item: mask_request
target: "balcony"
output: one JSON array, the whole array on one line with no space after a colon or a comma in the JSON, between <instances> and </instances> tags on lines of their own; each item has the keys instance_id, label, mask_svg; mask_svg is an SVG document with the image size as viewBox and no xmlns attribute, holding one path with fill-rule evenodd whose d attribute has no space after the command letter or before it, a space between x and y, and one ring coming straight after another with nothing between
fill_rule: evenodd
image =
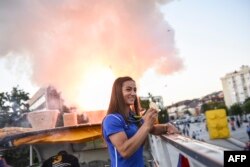
<instances>
[{"instance_id":1,"label":"balcony","mask_svg":"<svg viewBox=\"0 0 250 167\"><path fill-rule=\"evenodd\" d=\"M178 164L179 156L182 155L187 158L188 162L189 162L190 166L197 167L209 166L218 167L222 167L224 162L223 155L224 155L224 151L227 150L227 149L210 144L189 138L179 135L173 135L169 136L165 135L163 136L150 136L150 144L151 152L155 165L161 167L176 167Z\"/></svg>"},{"instance_id":2,"label":"balcony","mask_svg":"<svg viewBox=\"0 0 250 167\"><path fill-rule=\"evenodd\" d=\"M69 154L77 155L81 166L88 167L94 164L98 166L103 166L103 164L108 167L110 163L106 146L101 141L102 138L101 133L101 128L100 124L93 125L88 124L82 125L49 129L35 131L31 131L7 136L1 139L0 140L0 145L2 150L11 149L24 145L30 146L29 160L30 158L30 166L40 166L44 160L62 150L66 150ZM159 136L149 135L147 152L149 156L145 158L146 166L151 167L176 167L178 163L180 156L184 156L192 167L201 167L205 166L222 167L224 162L224 151L233 149L218 146L180 135L165 135ZM237 144L239 149L243 151L244 143L237 143L230 138L226 140L222 139L219 141L215 141L216 143L225 141ZM39 162L35 164L33 163L34 153L39 160ZM233 150L237 150L234 147Z\"/></svg>"}]
</instances>

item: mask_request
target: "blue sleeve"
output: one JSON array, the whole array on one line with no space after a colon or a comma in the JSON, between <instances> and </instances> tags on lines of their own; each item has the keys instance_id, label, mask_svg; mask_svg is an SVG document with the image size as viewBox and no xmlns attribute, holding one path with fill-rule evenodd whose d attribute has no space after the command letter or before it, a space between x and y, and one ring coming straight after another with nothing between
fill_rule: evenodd
<instances>
[{"instance_id":1,"label":"blue sleeve","mask_svg":"<svg viewBox=\"0 0 250 167\"><path fill-rule=\"evenodd\" d=\"M107 137L111 135L119 132L124 131L124 126L125 124L123 118L119 116L114 114L109 114L111 115L106 116L103 122L103 126L104 136Z\"/></svg>"}]
</instances>

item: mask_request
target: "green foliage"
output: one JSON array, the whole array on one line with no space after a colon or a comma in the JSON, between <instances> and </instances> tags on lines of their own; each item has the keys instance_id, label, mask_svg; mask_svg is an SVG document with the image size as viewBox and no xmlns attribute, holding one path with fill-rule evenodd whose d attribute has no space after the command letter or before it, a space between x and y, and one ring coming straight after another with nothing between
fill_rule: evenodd
<instances>
[{"instance_id":1,"label":"green foliage","mask_svg":"<svg viewBox=\"0 0 250 167\"><path fill-rule=\"evenodd\" d=\"M4 152L4 156L8 164L14 167L18 167L21 166L19 167L29 166L29 158L30 160L29 153L29 146L25 145L26 146L19 147L14 149L8 150ZM38 163L38 159L36 155L37 154L32 155L34 156L33 159L33 163Z\"/></svg>"},{"instance_id":2,"label":"green foliage","mask_svg":"<svg viewBox=\"0 0 250 167\"><path fill-rule=\"evenodd\" d=\"M221 109L225 109L228 116L228 109L225 104L224 102L209 102L211 103L206 103L202 104L201 109L201 113L204 113L208 110Z\"/></svg>"},{"instance_id":3,"label":"green foliage","mask_svg":"<svg viewBox=\"0 0 250 167\"><path fill-rule=\"evenodd\" d=\"M250 114L250 98L247 102L246 100L242 106L243 109L246 114Z\"/></svg>"},{"instance_id":4,"label":"green foliage","mask_svg":"<svg viewBox=\"0 0 250 167\"><path fill-rule=\"evenodd\" d=\"M232 115L242 115L243 113L243 111L240 104L238 103L236 103L232 105L229 110L229 114Z\"/></svg>"},{"instance_id":5,"label":"green foliage","mask_svg":"<svg viewBox=\"0 0 250 167\"><path fill-rule=\"evenodd\" d=\"M5 92L0 93L0 128L5 126L6 125L14 125L16 120L18 120L22 114L29 111L29 107L27 102L29 99L29 94L25 92L17 86L15 87L13 87L11 93Z\"/></svg>"},{"instance_id":6,"label":"green foliage","mask_svg":"<svg viewBox=\"0 0 250 167\"><path fill-rule=\"evenodd\" d=\"M204 113L208 110L210 110L210 108L208 104L204 103L203 105L202 103L201 109L201 113Z\"/></svg>"},{"instance_id":7,"label":"green foliage","mask_svg":"<svg viewBox=\"0 0 250 167\"><path fill-rule=\"evenodd\" d=\"M9 95L8 91L6 94L9 102L11 106L12 111L15 112L25 112L27 109L27 102L29 99L29 93L27 93L22 90L18 88L18 85L17 87L13 87L11 92Z\"/></svg>"},{"instance_id":8,"label":"green foliage","mask_svg":"<svg viewBox=\"0 0 250 167\"><path fill-rule=\"evenodd\" d=\"M148 108L149 110L149 105L150 101L148 100L141 100L140 98L140 104L142 108L147 110Z\"/></svg>"},{"instance_id":9,"label":"green foliage","mask_svg":"<svg viewBox=\"0 0 250 167\"><path fill-rule=\"evenodd\" d=\"M3 128L6 122L7 119L8 121L8 115L9 107L6 103L7 99L6 93L2 92L4 93L0 93L0 129L2 126Z\"/></svg>"},{"instance_id":10,"label":"green foliage","mask_svg":"<svg viewBox=\"0 0 250 167\"><path fill-rule=\"evenodd\" d=\"M4 92L0 93L0 128L2 128L6 126L15 126L18 119L21 118L22 114L26 112L29 112L28 99L29 101L29 93L27 93L21 89L17 86L13 87L10 93L8 92ZM4 151L4 156L9 165L14 166L29 166L29 147L27 146L22 146L24 147L20 147L10 150ZM37 156L35 154L33 162L38 162Z\"/></svg>"},{"instance_id":11,"label":"green foliage","mask_svg":"<svg viewBox=\"0 0 250 167\"><path fill-rule=\"evenodd\" d=\"M244 104L249 101L250 101L250 97L249 97L247 98L246 98L243 104Z\"/></svg>"},{"instance_id":12,"label":"green foliage","mask_svg":"<svg viewBox=\"0 0 250 167\"><path fill-rule=\"evenodd\" d=\"M189 110L185 110L184 113L184 114L188 114L189 116L192 115L190 111Z\"/></svg>"},{"instance_id":13,"label":"green foliage","mask_svg":"<svg viewBox=\"0 0 250 167\"><path fill-rule=\"evenodd\" d=\"M164 109L161 110L158 114L158 119L159 123L167 123L169 120L169 116L167 111L168 110L164 108Z\"/></svg>"}]
</instances>

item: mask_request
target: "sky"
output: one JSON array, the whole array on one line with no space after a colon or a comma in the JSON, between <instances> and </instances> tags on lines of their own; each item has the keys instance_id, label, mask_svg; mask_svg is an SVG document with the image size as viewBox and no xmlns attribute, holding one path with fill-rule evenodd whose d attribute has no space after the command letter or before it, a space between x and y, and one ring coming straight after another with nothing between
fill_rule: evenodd
<instances>
[{"instance_id":1,"label":"sky","mask_svg":"<svg viewBox=\"0 0 250 167\"><path fill-rule=\"evenodd\" d=\"M167 98L167 103L174 103L177 99L182 100L186 99L199 98L205 95L213 92L222 90L221 78L226 74L240 69L241 65L250 65L250 1L246 0L211 0L207 1L191 0L180 0L166 5L162 10L166 19L175 31L176 46L179 51L179 56L184 60L184 69L171 76L168 76L167 83L166 94L169 94L169 98Z\"/></svg>"},{"instance_id":2,"label":"sky","mask_svg":"<svg viewBox=\"0 0 250 167\"><path fill-rule=\"evenodd\" d=\"M145 97L149 92L156 96L162 96L164 100L164 105L170 105L179 101L201 97L213 92L222 90L221 78L227 73L237 70L243 65L250 65L250 0L211 0L207 1L193 0L175 0L171 1L163 0L113 1L109 0L105 1L86 0L82 1L46 1L18 1L0 1L0 74L1 78L0 85L0 92L9 91L16 85L33 95L39 87L50 84L55 86L61 92L66 101L70 104L79 104L87 110L105 108L109 101L109 97L113 80L118 76L130 75L136 80L138 88L138 94Z\"/></svg>"}]
</instances>

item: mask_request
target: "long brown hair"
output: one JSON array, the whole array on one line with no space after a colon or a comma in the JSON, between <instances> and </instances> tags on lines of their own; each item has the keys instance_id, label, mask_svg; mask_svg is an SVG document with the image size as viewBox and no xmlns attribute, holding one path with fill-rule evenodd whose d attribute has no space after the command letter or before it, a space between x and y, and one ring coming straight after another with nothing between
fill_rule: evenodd
<instances>
[{"instance_id":1,"label":"long brown hair","mask_svg":"<svg viewBox=\"0 0 250 167\"><path fill-rule=\"evenodd\" d=\"M126 113L126 105L123 96L122 90L122 86L125 81L133 81L135 82L131 77L127 76L123 77L120 77L115 80L113 84L110 101L109 106L107 113L107 114L118 113L122 115L125 121L126 120L127 122ZM139 112L139 102L137 96L133 106L131 106L131 110L134 110L135 114L137 115L141 114Z\"/></svg>"}]
</instances>

